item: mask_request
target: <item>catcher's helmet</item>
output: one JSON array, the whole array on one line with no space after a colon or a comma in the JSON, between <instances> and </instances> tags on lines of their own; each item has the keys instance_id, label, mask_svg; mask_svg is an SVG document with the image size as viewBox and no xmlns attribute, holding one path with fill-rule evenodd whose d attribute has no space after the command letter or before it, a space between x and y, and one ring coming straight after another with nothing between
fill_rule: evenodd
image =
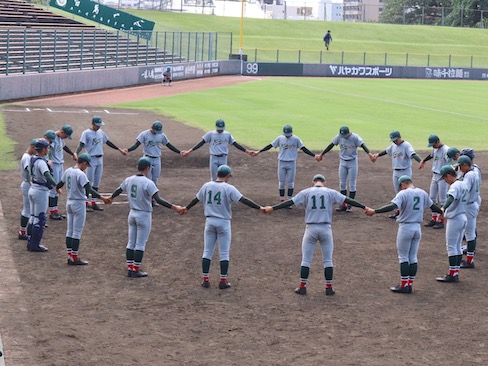
<instances>
[{"instance_id":1,"label":"catcher's helmet","mask_svg":"<svg viewBox=\"0 0 488 366\"><path fill-rule=\"evenodd\" d=\"M38 138L35 144L35 150L41 150L45 148L48 148L50 144L48 140L44 138Z\"/></svg>"},{"instance_id":2,"label":"catcher's helmet","mask_svg":"<svg viewBox=\"0 0 488 366\"><path fill-rule=\"evenodd\" d=\"M465 148L461 150L460 154L461 156L464 155L468 156L471 160L475 158L475 154L473 149L471 148Z\"/></svg>"}]
</instances>

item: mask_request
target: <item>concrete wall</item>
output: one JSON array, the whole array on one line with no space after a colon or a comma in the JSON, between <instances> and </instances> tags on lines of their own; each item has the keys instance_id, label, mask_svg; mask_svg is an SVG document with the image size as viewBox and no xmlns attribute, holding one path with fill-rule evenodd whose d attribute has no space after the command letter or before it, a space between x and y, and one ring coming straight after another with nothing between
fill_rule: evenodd
<instances>
[{"instance_id":1,"label":"concrete wall","mask_svg":"<svg viewBox=\"0 0 488 366\"><path fill-rule=\"evenodd\" d=\"M230 74L240 74L240 61L209 61L170 65L161 65L142 67L134 67L76 71L18 75L0 76L0 101L5 101L51 95L89 91L138 85L160 82L162 78L162 72L168 66L172 68L174 80L178 80Z\"/></svg>"}]
</instances>

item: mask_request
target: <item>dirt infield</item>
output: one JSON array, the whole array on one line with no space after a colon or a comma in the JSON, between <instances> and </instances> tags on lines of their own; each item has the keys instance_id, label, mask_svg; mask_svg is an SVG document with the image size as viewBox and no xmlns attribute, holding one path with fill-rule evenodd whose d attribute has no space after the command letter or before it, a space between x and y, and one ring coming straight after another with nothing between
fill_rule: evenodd
<instances>
[{"instance_id":1,"label":"dirt infield","mask_svg":"<svg viewBox=\"0 0 488 366\"><path fill-rule=\"evenodd\" d=\"M435 277L446 273L448 266L443 230L424 228L419 257L419 269L413 295L392 294L388 288L400 281L395 244L397 225L384 214L368 219L361 210L334 214L334 284L337 294L326 298L323 287L323 271L318 247L312 264L308 296L302 297L292 293L298 282L304 224L303 209L280 210L267 217L241 204L234 205L233 232L229 278L233 288L222 291L215 286L218 278L218 256L214 256L211 268L212 287L204 290L200 285L201 261L204 221L201 203L182 218L166 208L157 207L153 215L152 230L142 267L150 276L140 279L127 278L125 259L128 204L106 206L104 212L88 213L79 254L91 264L79 268L67 267L64 238L67 223L50 221L44 241L49 253L29 253L17 238L21 202L19 174L17 170L2 172L2 230L7 238L0 243L0 329L7 366L22 365L50 366L135 365L433 365L486 364L488 360L488 312L485 279L488 275L485 237L488 233L486 208L482 207L478 223L479 243L475 270L462 270L459 284L436 283ZM249 80L234 76L176 83L171 87L153 86L43 99L6 107L4 113L9 136L18 142L15 153L19 159L31 138L69 122L74 128L74 139L67 144L74 150L82 131L90 126L91 115L100 113L106 122L104 129L111 141L122 148L130 146L139 132L148 128L154 119L162 119L165 133L176 147L186 150L199 140L204 132L151 113L99 108L104 104L152 97ZM160 194L176 204L188 204L203 183L209 180L208 147L203 147L184 159L167 149L163 152ZM266 152L254 159L231 147L229 163L234 169L233 184L245 195L264 205L277 202L276 152ZM382 157L373 165L361 151L357 200L374 207L387 203L393 196L390 158ZM319 172L327 175L329 187L338 188L338 156L336 148L320 163L300 152L297 170L296 191L308 187L312 176ZM106 146L104 173L100 190L111 193L127 176L132 175L142 147L125 157ZM413 172L416 186L428 189L431 177L429 168ZM477 153L476 163L482 167L488 166L488 153ZM63 214L65 199L62 195L60 205ZM333 136L324 136L325 147ZM66 156L65 167L72 164Z\"/></svg>"}]
</instances>

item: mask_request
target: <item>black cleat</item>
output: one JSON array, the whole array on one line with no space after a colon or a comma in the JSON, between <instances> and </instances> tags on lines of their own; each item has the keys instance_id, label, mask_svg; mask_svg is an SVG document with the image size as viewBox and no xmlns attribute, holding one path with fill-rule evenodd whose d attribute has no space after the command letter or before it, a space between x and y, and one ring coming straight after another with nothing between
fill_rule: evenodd
<instances>
[{"instance_id":1,"label":"black cleat","mask_svg":"<svg viewBox=\"0 0 488 366\"><path fill-rule=\"evenodd\" d=\"M471 263L466 262L468 261L467 260L463 260L460 266L460 268L469 269L475 268L475 265L473 260Z\"/></svg>"},{"instance_id":2,"label":"black cleat","mask_svg":"<svg viewBox=\"0 0 488 366\"><path fill-rule=\"evenodd\" d=\"M434 226L433 225L433 229L442 229L444 228L444 224L441 222L436 222Z\"/></svg>"},{"instance_id":3,"label":"black cleat","mask_svg":"<svg viewBox=\"0 0 488 366\"><path fill-rule=\"evenodd\" d=\"M294 290L295 293L301 295L306 295L307 291L307 288L305 287L299 287Z\"/></svg>"},{"instance_id":4,"label":"black cleat","mask_svg":"<svg viewBox=\"0 0 488 366\"><path fill-rule=\"evenodd\" d=\"M128 270L128 277L136 278L143 277L147 277L148 275L148 273L143 271L136 271Z\"/></svg>"},{"instance_id":5,"label":"black cleat","mask_svg":"<svg viewBox=\"0 0 488 366\"><path fill-rule=\"evenodd\" d=\"M59 221L64 219L65 217L65 216L60 214L59 212L54 212L56 213L50 214L50 219L53 220Z\"/></svg>"},{"instance_id":6,"label":"black cleat","mask_svg":"<svg viewBox=\"0 0 488 366\"><path fill-rule=\"evenodd\" d=\"M400 285L398 285L394 287L390 287L390 289L392 292L399 293L410 293L412 292L412 288L411 286L407 286L403 287Z\"/></svg>"},{"instance_id":7,"label":"black cleat","mask_svg":"<svg viewBox=\"0 0 488 366\"><path fill-rule=\"evenodd\" d=\"M396 218L397 218L399 214L398 213L388 216L391 220L392 219L396 220Z\"/></svg>"},{"instance_id":8,"label":"black cleat","mask_svg":"<svg viewBox=\"0 0 488 366\"><path fill-rule=\"evenodd\" d=\"M446 276L441 277L437 277L436 280L440 282L452 283L456 283L460 281L459 280L458 276L444 275Z\"/></svg>"},{"instance_id":9,"label":"black cleat","mask_svg":"<svg viewBox=\"0 0 488 366\"><path fill-rule=\"evenodd\" d=\"M424 224L424 227L433 227L437 222L433 220L431 220L426 224Z\"/></svg>"},{"instance_id":10,"label":"black cleat","mask_svg":"<svg viewBox=\"0 0 488 366\"><path fill-rule=\"evenodd\" d=\"M39 245L38 247L31 247L33 246L28 247L28 251L35 252L47 252L48 250L48 248L43 245Z\"/></svg>"},{"instance_id":11,"label":"black cleat","mask_svg":"<svg viewBox=\"0 0 488 366\"><path fill-rule=\"evenodd\" d=\"M86 205L86 212L93 212L94 210L92 206L90 205Z\"/></svg>"},{"instance_id":12,"label":"black cleat","mask_svg":"<svg viewBox=\"0 0 488 366\"><path fill-rule=\"evenodd\" d=\"M83 260L79 258L78 257L76 261L74 261L70 258L68 258L67 263L69 265L75 266L80 265L87 265L88 263L88 262Z\"/></svg>"},{"instance_id":13,"label":"black cleat","mask_svg":"<svg viewBox=\"0 0 488 366\"><path fill-rule=\"evenodd\" d=\"M348 204L345 211L349 213L353 212L352 211L352 207L349 205Z\"/></svg>"},{"instance_id":14,"label":"black cleat","mask_svg":"<svg viewBox=\"0 0 488 366\"><path fill-rule=\"evenodd\" d=\"M21 240L28 240L28 236L25 234L21 234L19 231L18 235L18 239Z\"/></svg>"},{"instance_id":15,"label":"black cleat","mask_svg":"<svg viewBox=\"0 0 488 366\"><path fill-rule=\"evenodd\" d=\"M334 292L333 288L326 288L325 294L328 296L331 296L335 294L335 290Z\"/></svg>"},{"instance_id":16,"label":"black cleat","mask_svg":"<svg viewBox=\"0 0 488 366\"><path fill-rule=\"evenodd\" d=\"M208 281L202 281L201 286L204 288L209 288L210 286L210 282ZM220 288L220 285L219 286Z\"/></svg>"},{"instance_id":17,"label":"black cleat","mask_svg":"<svg viewBox=\"0 0 488 366\"><path fill-rule=\"evenodd\" d=\"M335 209L336 212L345 212L347 209L347 207L343 205L340 206Z\"/></svg>"},{"instance_id":18,"label":"black cleat","mask_svg":"<svg viewBox=\"0 0 488 366\"><path fill-rule=\"evenodd\" d=\"M221 281L220 283L219 281L219 289L226 289L231 287L231 284L230 283Z\"/></svg>"},{"instance_id":19,"label":"black cleat","mask_svg":"<svg viewBox=\"0 0 488 366\"><path fill-rule=\"evenodd\" d=\"M96 211L104 211L104 208L95 203L95 204L92 205L93 210Z\"/></svg>"}]
</instances>

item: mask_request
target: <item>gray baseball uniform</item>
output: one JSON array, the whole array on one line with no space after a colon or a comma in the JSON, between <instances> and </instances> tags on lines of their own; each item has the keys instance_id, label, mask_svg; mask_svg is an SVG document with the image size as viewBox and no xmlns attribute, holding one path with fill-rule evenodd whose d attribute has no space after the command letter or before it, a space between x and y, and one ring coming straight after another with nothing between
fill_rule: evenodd
<instances>
[{"instance_id":1,"label":"gray baseball uniform","mask_svg":"<svg viewBox=\"0 0 488 366\"><path fill-rule=\"evenodd\" d=\"M462 180L467 185L468 193L466 199L466 211L467 223L465 231L466 241L471 241L476 239L476 221L479 213L480 205L480 184L479 177L478 173L473 170L471 170L463 175Z\"/></svg>"},{"instance_id":2,"label":"gray baseball uniform","mask_svg":"<svg viewBox=\"0 0 488 366\"><path fill-rule=\"evenodd\" d=\"M60 181L66 186L67 196L66 208L67 216L67 228L66 237L69 238L80 239L85 224L86 216L85 202L87 198L86 195L85 186L90 182L84 172L78 168L70 167L64 173Z\"/></svg>"},{"instance_id":3,"label":"gray baseball uniform","mask_svg":"<svg viewBox=\"0 0 488 366\"><path fill-rule=\"evenodd\" d=\"M340 157L339 173L340 183L340 191L347 191L347 181L349 178L349 192L356 192L358 169L358 148L365 143L360 136L354 133L351 133L346 139L339 134L332 140L332 144L340 147L339 157Z\"/></svg>"},{"instance_id":4,"label":"gray baseball uniform","mask_svg":"<svg viewBox=\"0 0 488 366\"><path fill-rule=\"evenodd\" d=\"M466 212L466 207L468 200L469 189L466 183L459 180L450 185L448 192L448 196L452 196L454 200L445 211L444 216L447 222L446 227L446 244L448 256L462 256L462 251L461 246L464 232L466 228L467 221Z\"/></svg>"},{"instance_id":5,"label":"gray baseball uniform","mask_svg":"<svg viewBox=\"0 0 488 366\"><path fill-rule=\"evenodd\" d=\"M157 133L152 133L150 129L149 129L142 132L137 136L136 140L145 147L143 149L144 156L151 159L151 166L150 170L146 176L153 181L157 186L159 177L161 173L161 164L162 146L165 146L169 144L169 140L164 133L156 134Z\"/></svg>"},{"instance_id":6,"label":"gray baseball uniform","mask_svg":"<svg viewBox=\"0 0 488 366\"><path fill-rule=\"evenodd\" d=\"M302 257L301 266L310 267L313 257L314 250L318 240L320 244L322 253L322 260L324 268L333 266L332 258L334 245L331 227L333 205L336 204L342 205L347 197L334 190L324 187L317 186L304 189L291 199L296 206L305 206L305 219L306 227L302 242Z\"/></svg>"},{"instance_id":7,"label":"gray baseball uniform","mask_svg":"<svg viewBox=\"0 0 488 366\"><path fill-rule=\"evenodd\" d=\"M243 196L235 187L225 182L210 181L204 184L197 193L196 198L204 204L204 214L206 217L206 221L204 233L204 249L202 258L211 260L214 253L216 243L218 242L218 248L220 261L229 261L229 254L231 242L231 224L232 214L231 207L232 203L239 201Z\"/></svg>"},{"instance_id":8,"label":"gray baseball uniform","mask_svg":"<svg viewBox=\"0 0 488 366\"><path fill-rule=\"evenodd\" d=\"M279 189L285 189L285 185L289 189L294 189L294 184L296 173L296 163L298 155L298 150L305 146L299 137L294 135L287 137L280 134L271 144L273 148L279 148L278 159L278 169Z\"/></svg>"},{"instance_id":9,"label":"gray baseball uniform","mask_svg":"<svg viewBox=\"0 0 488 366\"><path fill-rule=\"evenodd\" d=\"M448 188L448 184L444 181L439 173L442 167L448 164L447 162L448 158L447 155L447 151L449 148L446 144L437 149L434 148L430 155L433 158L432 169L433 174L429 192L430 198L436 203L444 204L447 194Z\"/></svg>"},{"instance_id":10,"label":"gray baseball uniform","mask_svg":"<svg viewBox=\"0 0 488 366\"><path fill-rule=\"evenodd\" d=\"M412 178L412 164L411 160L412 156L416 153L414 149L411 144L404 140L401 144L397 145L393 143L385 150L387 154L391 157L393 173L392 179L395 192L398 193L399 189L398 180L401 176L406 175Z\"/></svg>"},{"instance_id":11,"label":"gray baseball uniform","mask_svg":"<svg viewBox=\"0 0 488 366\"><path fill-rule=\"evenodd\" d=\"M100 185L101 179L103 172L103 145L108 142L108 137L102 129L95 131L92 129L87 129L81 134L80 142L83 143L86 151L91 157L90 167L87 168L86 174L93 188L98 188Z\"/></svg>"},{"instance_id":12,"label":"gray baseball uniform","mask_svg":"<svg viewBox=\"0 0 488 366\"><path fill-rule=\"evenodd\" d=\"M211 173L211 179L216 181L217 175L217 170L219 166L223 165L227 165L227 160L229 148L229 144L231 145L235 143L236 141L231 134L227 131L223 131L220 133L215 130L206 133L202 138L205 142L209 144L210 162L209 164Z\"/></svg>"},{"instance_id":13,"label":"gray baseball uniform","mask_svg":"<svg viewBox=\"0 0 488 366\"><path fill-rule=\"evenodd\" d=\"M29 171L30 167L30 162L32 155L28 154L29 153L24 153L21 159L20 166L21 164L21 172L22 182L20 186L22 194L23 200L23 206L21 214L23 217L30 218L30 205L28 193L30 186L31 186L30 181L30 175Z\"/></svg>"},{"instance_id":14,"label":"gray baseball uniform","mask_svg":"<svg viewBox=\"0 0 488 366\"><path fill-rule=\"evenodd\" d=\"M150 234L152 221L152 197L158 190L154 182L145 176L141 175L135 175L126 178L119 188L127 193L130 209L128 220L128 240L127 249L133 250L144 251Z\"/></svg>"}]
</instances>

